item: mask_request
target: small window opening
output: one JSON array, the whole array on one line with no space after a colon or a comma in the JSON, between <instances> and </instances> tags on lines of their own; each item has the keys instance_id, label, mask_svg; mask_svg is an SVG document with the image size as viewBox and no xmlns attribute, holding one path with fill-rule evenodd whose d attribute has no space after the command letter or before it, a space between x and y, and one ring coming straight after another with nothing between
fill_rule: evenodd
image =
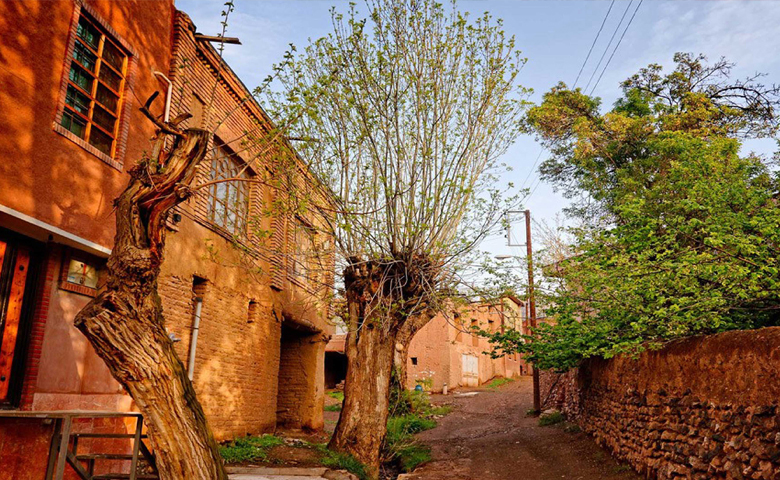
<instances>
[{"instance_id":1,"label":"small window opening","mask_svg":"<svg viewBox=\"0 0 780 480\"><path fill-rule=\"evenodd\" d=\"M257 317L258 313L258 304L255 300L250 300L248 306L248 312L247 323L252 324L250 323L254 323Z\"/></svg>"},{"instance_id":2,"label":"small window opening","mask_svg":"<svg viewBox=\"0 0 780 480\"><path fill-rule=\"evenodd\" d=\"M412 365L416 366L417 364L418 366L418 361L417 357L411 357Z\"/></svg>"}]
</instances>

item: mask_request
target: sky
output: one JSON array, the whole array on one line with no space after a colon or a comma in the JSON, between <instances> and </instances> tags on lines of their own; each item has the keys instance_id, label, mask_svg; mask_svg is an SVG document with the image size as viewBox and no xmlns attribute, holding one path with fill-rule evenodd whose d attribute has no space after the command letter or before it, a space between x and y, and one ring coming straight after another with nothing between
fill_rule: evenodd
<instances>
[{"instance_id":1,"label":"sky","mask_svg":"<svg viewBox=\"0 0 780 480\"><path fill-rule=\"evenodd\" d=\"M723 56L735 63L734 77L742 77L759 72L768 74L763 83L780 83L780 1L740 0L685 1L637 0L615 0L577 85L585 87L605 51L603 59L590 84L589 91L604 72L593 93L601 98L605 107L611 106L620 94L619 83L651 62L671 67L674 52L703 53L713 61ZM570 86L575 80L611 5L611 0L459 0L459 8L476 16L488 11L495 17L503 19L506 32L516 37L516 45L528 59L519 79L521 84L534 90L530 100L538 103L542 94L562 80ZM312 40L326 35L332 29L330 8L345 12L349 2L337 0L235 0L235 10L231 15L226 35L239 37L243 45L226 45L225 60L250 89L256 86L272 72L272 64L280 62L290 43L301 49ZM533 192L524 202L534 219L553 223L568 202L550 186L538 180L537 168L545 153L532 137L522 136L502 159L514 169L504 179L528 188ZM177 8L189 14L200 33L214 35L221 32L220 17L224 0L176 0ZM486 240L484 247L497 255L522 255L524 249L505 246L506 239L497 237ZM773 153L775 144L771 139L746 142L745 149L767 155ZM519 218L515 230L518 237L525 235ZM603 70L621 36L622 40L607 67Z\"/></svg>"}]
</instances>

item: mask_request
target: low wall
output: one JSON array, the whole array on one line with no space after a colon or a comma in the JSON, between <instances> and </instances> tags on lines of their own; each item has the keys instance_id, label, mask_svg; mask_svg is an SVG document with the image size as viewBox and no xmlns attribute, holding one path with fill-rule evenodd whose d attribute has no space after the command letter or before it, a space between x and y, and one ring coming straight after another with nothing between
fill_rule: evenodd
<instances>
[{"instance_id":1,"label":"low wall","mask_svg":"<svg viewBox=\"0 0 780 480\"><path fill-rule=\"evenodd\" d=\"M652 479L690 478L695 479L780 479L780 327L749 331L738 331L677 341L660 350L644 352L636 358L592 359L583 362L579 368L563 374L546 372L542 375L541 392L546 408L558 408L616 457L627 462L637 471Z\"/></svg>"}]
</instances>

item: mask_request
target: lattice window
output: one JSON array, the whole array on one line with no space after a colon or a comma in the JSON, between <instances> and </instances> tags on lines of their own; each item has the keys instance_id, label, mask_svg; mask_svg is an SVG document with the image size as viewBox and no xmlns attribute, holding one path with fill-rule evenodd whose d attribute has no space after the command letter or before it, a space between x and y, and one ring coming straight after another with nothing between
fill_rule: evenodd
<instances>
[{"instance_id":1,"label":"lattice window","mask_svg":"<svg viewBox=\"0 0 780 480\"><path fill-rule=\"evenodd\" d=\"M96 21L82 14L79 19L69 72L64 109L60 123L63 127L84 140L105 154L114 157L119 126L119 121L128 62L128 55L114 40L110 38Z\"/></svg>"},{"instance_id":2,"label":"lattice window","mask_svg":"<svg viewBox=\"0 0 780 480\"><path fill-rule=\"evenodd\" d=\"M210 221L233 235L242 236L246 235L249 204L249 182L241 180L229 180L215 183L210 186L209 194L208 217ZM210 180L215 181L231 179L247 179L251 177L249 173L233 154L224 147L217 147L212 162Z\"/></svg>"}]
</instances>

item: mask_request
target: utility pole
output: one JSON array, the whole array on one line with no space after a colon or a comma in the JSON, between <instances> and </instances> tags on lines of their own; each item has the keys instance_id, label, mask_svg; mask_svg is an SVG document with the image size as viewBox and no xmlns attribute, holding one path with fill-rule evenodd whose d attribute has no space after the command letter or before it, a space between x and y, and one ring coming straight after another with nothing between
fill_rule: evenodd
<instances>
[{"instance_id":1,"label":"utility pole","mask_svg":"<svg viewBox=\"0 0 780 480\"><path fill-rule=\"evenodd\" d=\"M528 291L529 313L529 323L533 331L537 325L534 287L533 266L533 257L531 231L531 223L530 210L525 210L526 236L528 275ZM536 413L541 413L540 384L539 372L536 366L532 365L533 387L533 408Z\"/></svg>"}]
</instances>

